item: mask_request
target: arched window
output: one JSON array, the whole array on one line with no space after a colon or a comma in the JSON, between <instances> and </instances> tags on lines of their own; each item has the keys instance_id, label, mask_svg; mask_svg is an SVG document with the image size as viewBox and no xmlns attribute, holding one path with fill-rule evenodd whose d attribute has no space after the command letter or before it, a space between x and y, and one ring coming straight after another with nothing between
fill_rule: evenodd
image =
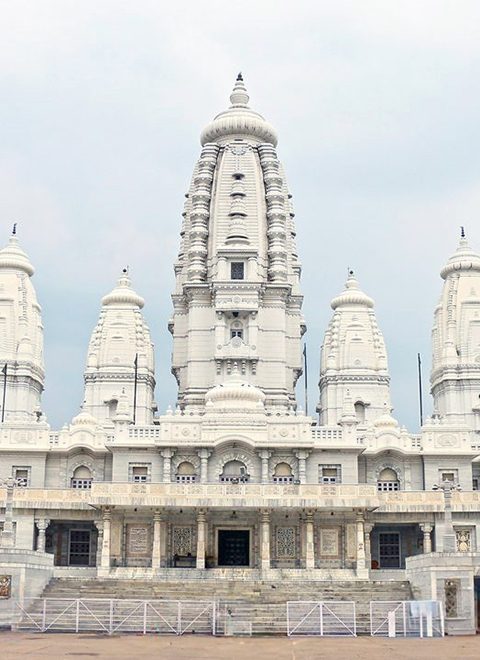
<instances>
[{"instance_id":1,"label":"arched window","mask_svg":"<svg viewBox=\"0 0 480 660\"><path fill-rule=\"evenodd\" d=\"M224 465L222 473L220 476L220 482L245 483L249 481L250 476L244 463L237 460L233 460L228 462Z\"/></svg>"},{"instance_id":2,"label":"arched window","mask_svg":"<svg viewBox=\"0 0 480 660\"><path fill-rule=\"evenodd\" d=\"M92 477L90 469L83 465L76 468L73 474L71 481L71 487L78 489L90 489L92 482Z\"/></svg>"},{"instance_id":3,"label":"arched window","mask_svg":"<svg viewBox=\"0 0 480 660\"><path fill-rule=\"evenodd\" d=\"M275 467L273 478L273 483L293 483L293 475L291 466L285 462L279 462Z\"/></svg>"},{"instance_id":4,"label":"arched window","mask_svg":"<svg viewBox=\"0 0 480 660\"><path fill-rule=\"evenodd\" d=\"M244 338L244 332L243 325L240 321L236 320L231 323L230 329L230 340L233 346L240 346Z\"/></svg>"},{"instance_id":5,"label":"arched window","mask_svg":"<svg viewBox=\"0 0 480 660\"><path fill-rule=\"evenodd\" d=\"M114 398L112 398L107 402L108 408L109 418L114 418L117 412L118 400Z\"/></svg>"},{"instance_id":6,"label":"arched window","mask_svg":"<svg viewBox=\"0 0 480 660\"><path fill-rule=\"evenodd\" d=\"M390 468L385 468L380 471L377 483L377 490L381 492L397 491L400 490L400 484L397 473L394 469Z\"/></svg>"},{"instance_id":7,"label":"arched window","mask_svg":"<svg viewBox=\"0 0 480 660\"><path fill-rule=\"evenodd\" d=\"M196 481L197 477L194 466L190 461L184 461L178 465L176 475L176 483L192 483Z\"/></svg>"},{"instance_id":8,"label":"arched window","mask_svg":"<svg viewBox=\"0 0 480 660\"><path fill-rule=\"evenodd\" d=\"M354 406L355 410L355 413L357 420L360 424L365 422L365 406L363 402L357 401Z\"/></svg>"}]
</instances>

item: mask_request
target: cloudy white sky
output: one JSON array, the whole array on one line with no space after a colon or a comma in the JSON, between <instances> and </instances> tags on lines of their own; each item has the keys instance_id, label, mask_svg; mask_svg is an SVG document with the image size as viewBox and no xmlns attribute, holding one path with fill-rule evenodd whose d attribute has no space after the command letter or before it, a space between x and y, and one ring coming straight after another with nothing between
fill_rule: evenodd
<instances>
[{"instance_id":1,"label":"cloudy white sky","mask_svg":"<svg viewBox=\"0 0 480 660\"><path fill-rule=\"evenodd\" d=\"M36 266L35 283L44 314L47 378L44 406L52 425L60 426L77 412L82 400L82 376L89 336L97 320L101 296L112 288L122 266L129 264L135 288L147 299L145 312L157 348L157 400L162 410L175 400L175 383L169 371L171 340L167 326L183 199L199 149L200 129L225 106L236 72L243 71L254 109L260 110L279 132L279 154L284 163L295 204L299 247L304 267L303 283L311 381L310 404L313 410L317 397L319 349L331 312L329 302L343 287L347 266L354 267L362 286L375 300L378 319L387 341L395 416L414 431L418 423L416 353L423 353L427 393L432 313L441 289L439 270L456 246L460 225L465 224L472 244L480 250L480 82L480 2L465 0L250 1L74 0L0 0L0 210L2 242L7 240L13 221L18 221L21 241Z\"/></svg>"}]
</instances>

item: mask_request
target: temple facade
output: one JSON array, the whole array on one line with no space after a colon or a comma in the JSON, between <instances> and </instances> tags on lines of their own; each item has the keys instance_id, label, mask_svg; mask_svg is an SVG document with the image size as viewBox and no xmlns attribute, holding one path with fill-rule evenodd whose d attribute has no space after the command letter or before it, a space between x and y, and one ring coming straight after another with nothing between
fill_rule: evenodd
<instances>
[{"instance_id":1,"label":"temple facade","mask_svg":"<svg viewBox=\"0 0 480 660\"><path fill-rule=\"evenodd\" d=\"M231 106L212 120L201 134L201 150L186 197L169 329L174 340L171 369L179 387L176 408L158 412L154 397L155 370L152 340L142 313L144 299L134 291L128 271L121 272L115 288L102 299L98 323L93 330L86 359L84 400L79 413L59 431L50 428L40 402L44 384L42 319L32 280L34 268L14 233L0 255L0 364L3 368L3 398L0 445L1 552L45 566L45 574L132 578L141 575L163 580L178 570L221 576L282 575L283 579L374 580L410 580L421 598L428 592L445 601L448 616L461 632L473 626L472 592L480 568L480 303L480 255L473 251L463 233L458 247L441 272L443 291L434 312L431 385L435 411L418 434L412 434L392 416L387 349L375 316L374 303L350 271L344 290L331 300L332 314L321 349L318 419L304 415L296 399L296 383L302 376L302 337L305 331L293 207L284 171L276 152L277 136L272 126L252 108L240 74L230 97ZM43 584L41 578L31 586L32 595ZM445 556L445 575L437 572Z\"/></svg>"}]
</instances>

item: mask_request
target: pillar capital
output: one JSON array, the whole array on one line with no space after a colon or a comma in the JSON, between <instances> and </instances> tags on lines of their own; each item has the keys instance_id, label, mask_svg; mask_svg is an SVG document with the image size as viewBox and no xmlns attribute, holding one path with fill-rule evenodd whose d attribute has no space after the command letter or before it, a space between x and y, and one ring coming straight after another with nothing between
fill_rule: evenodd
<instances>
[{"instance_id":1,"label":"pillar capital","mask_svg":"<svg viewBox=\"0 0 480 660\"><path fill-rule=\"evenodd\" d=\"M261 509L260 511L262 524L263 523L269 523L270 521L270 510L268 509Z\"/></svg>"},{"instance_id":2,"label":"pillar capital","mask_svg":"<svg viewBox=\"0 0 480 660\"><path fill-rule=\"evenodd\" d=\"M257 451L259 457L264 460L268 460L272 455L274 453L270 450L266 449L259 449L258 452Z\"/></svg>"},{"instance_id":3,"label":"pillar capital","mask_svg":"<svg viewBox=\"0 0 480 660\"><path fill-rule=\"evenodd\" d=\"M39 519L35 519L35 524L39 531L46 531L46 530L50 523L50 519L44 518L37 518Z\"/></svg>"}]
</instances>

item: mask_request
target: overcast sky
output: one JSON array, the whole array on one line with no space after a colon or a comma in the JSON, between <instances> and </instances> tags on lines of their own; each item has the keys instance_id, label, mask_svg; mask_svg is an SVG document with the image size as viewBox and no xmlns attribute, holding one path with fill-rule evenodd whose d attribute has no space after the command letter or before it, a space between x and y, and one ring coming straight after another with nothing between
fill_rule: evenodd
<instances>
[{"instance_id":1,"label":"overcast sky","mask_svg":"<svg viewBox=\"0 0 480 660\"><path fill-rule=\"evenodd\" d=\"M464 0L286 1L189 2L152 0L0 0L0 210L2 243L6 242L13 222L18 220L20 240L36 267L34 281L43 310L47 377L43 404L51 424L57 428L77 413L83 397L83 372L89 337L98 317L100 298L113 287L121 268L128 263L135 289L146 298L145 314L156 346L157 398L161 411L175 401L176 387L170 372L171 339L167 327L184 197L198 153L200 131L215 114L226 108L236 72L243 71L253 108L263 113L279 132L279 156L284 163L295 206L299 250L302 259L310 375L310 406L313 411L318 397L319 345L331 314L330 301L343 287L348 266L354 268L363 289L375 299L378 320L387 342L395 417L414 432L418 425L416 353L423 353L427 394L432 316L442 286L438 271L455 248L462 223L473 246L480 250L480 84L480 2Z\"/></svg>"}]
</instances>

